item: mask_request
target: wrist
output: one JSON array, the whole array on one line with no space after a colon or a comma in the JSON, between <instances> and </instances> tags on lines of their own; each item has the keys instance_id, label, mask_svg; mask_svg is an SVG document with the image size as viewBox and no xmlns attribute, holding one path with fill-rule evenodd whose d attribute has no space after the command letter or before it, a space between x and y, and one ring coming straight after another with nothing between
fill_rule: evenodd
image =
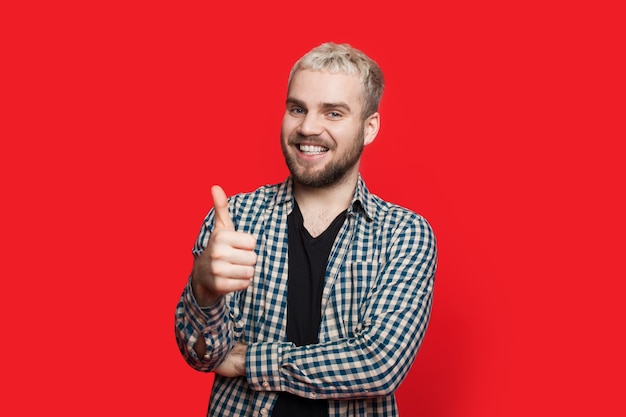
<instances>
[{"instance_id":1,"label":"wrist","mask_svg":"<svg viewBox=\"0 0 626 417\"><path fill-rule=\"evenodd\" d=\"M246 377L246 360L247 344L240 343L236 345L235 349L237 349L237 356L238 360L236 361L237 369L237 375Z\"/></svg>"},{"instance_id":2,"label":"wrist","mask_svg":"<svg viewBox=\"0 0 626 417\"><path fill-rule=\"evenodd\" d=\"M201 284L192 276L191 285L192 292L196 302L200 308L209 307L213 305L218 301L220 297L219 295L215 295L211 292L204 286Z\"/></svg>"}]
</instances>

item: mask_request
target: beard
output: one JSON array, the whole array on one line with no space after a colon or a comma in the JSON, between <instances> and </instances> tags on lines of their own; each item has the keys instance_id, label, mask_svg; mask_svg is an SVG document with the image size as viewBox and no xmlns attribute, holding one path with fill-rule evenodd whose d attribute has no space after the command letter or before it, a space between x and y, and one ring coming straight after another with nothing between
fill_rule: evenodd
<instances>
[{"instance_id":1,"label":"beard","mask_svg":"<svg viewBox=\"0 0 626 417\"><path fill-rule=\"evenodd\" d=\"M360 129L359 132L352 141L352 145L340 154L336 155L336 159L330 161L320 170L313 171L301 162L299 162L295 156L289 153L290 146L305 140L309 143L316 143L328 147L319 137L315 137L296 135L291 136L286 142L281 140L283 154L288 168L294 181L308 187L319 188L334 185L339 183L345 178L347 173L353 169L360 160L364 147L364 132ZM329 147L329 151L333 149Z\"/></svg>"}]
</instances>

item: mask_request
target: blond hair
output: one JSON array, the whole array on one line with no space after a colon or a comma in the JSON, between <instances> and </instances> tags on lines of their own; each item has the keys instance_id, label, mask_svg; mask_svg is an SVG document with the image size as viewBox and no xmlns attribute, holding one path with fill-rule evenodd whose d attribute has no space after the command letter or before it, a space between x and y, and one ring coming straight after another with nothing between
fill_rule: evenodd
<instances>
[{"instance_id":1,"label":"blond hair","mask_svg":"<svg viewBox=\"0 0 626 417\"><path fill-rule=\"evenodd\" d=\"M384 79L382 71L378 64L362 52L348 44L339 44L328 42L315 47L299 59L292 68L289 76L288 89L296 72L303 69L326 71L333 73L345 73L351 75L358 75L362 86L364 102L362 117L364 119L378 111L378 109L384 88Z\"/></svg>"}]
</instances>

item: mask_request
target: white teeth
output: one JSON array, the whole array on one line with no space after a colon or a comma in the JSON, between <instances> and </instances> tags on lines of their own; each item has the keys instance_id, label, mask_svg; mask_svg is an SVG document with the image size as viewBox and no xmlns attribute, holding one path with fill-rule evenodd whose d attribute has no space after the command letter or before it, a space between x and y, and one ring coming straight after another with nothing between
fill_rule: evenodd
<instances>
[{"instance_id":1,"label":"white teeth","mask_svg":"<svg viewBox=\"0 0 626 417\"><path fill-rule=\"evenodd\" d=\"M311 154L320 154L326 152L328 149L324 147L320 146L310 145L299 145L299 149L304 153Z\"/></svg>"}]
</instances>

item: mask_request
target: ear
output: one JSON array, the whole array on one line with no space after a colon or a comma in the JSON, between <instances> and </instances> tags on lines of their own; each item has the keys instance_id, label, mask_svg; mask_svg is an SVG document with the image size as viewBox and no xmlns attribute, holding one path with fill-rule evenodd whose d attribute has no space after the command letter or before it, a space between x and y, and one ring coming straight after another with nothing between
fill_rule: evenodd
<instances>
[{"instance_id":1,"label":"ear","mask_svg":"<svg viewBox=\"0 0 626 417\"><path fill-rule=\"evenodd\" d=\"M368 145L373 142L377 135L380 127L380 114L377 112L375 112L366 119L363 127L364 131L364 145Z\"/></svg>"}]
</instances>

